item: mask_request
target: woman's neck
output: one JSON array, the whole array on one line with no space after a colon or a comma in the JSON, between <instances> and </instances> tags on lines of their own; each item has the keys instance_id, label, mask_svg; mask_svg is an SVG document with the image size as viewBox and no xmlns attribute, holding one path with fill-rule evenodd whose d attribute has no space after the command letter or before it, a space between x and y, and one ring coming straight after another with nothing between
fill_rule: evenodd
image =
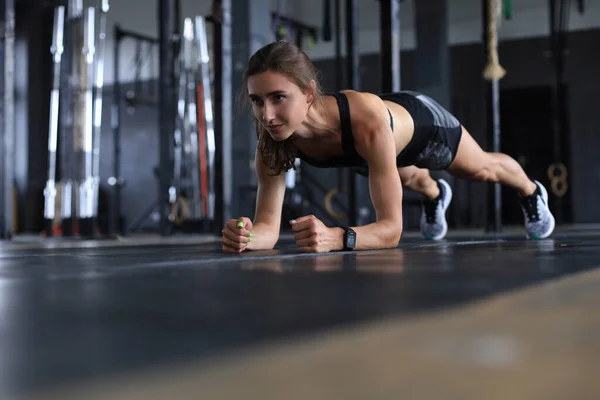
<instances>
[{"instance_id":1,"label":"woman's neck","mask_svg":"<svg viewBox=\"0 0 600 400\"><path fill-rule=\"evenodd\" d=\"M335 132L335 127L336 123L332 119L332 113L329 112L325 96L322 96L320 100L312 103L308 110L307 116L301 126L294 134L297 138L306 139L328 136Z\"/></svg>"}]
</instances>

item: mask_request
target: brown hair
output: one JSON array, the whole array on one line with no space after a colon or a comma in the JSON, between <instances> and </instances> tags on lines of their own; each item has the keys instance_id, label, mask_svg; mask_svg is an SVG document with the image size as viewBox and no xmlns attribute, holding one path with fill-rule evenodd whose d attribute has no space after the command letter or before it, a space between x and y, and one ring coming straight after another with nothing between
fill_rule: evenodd
<instances>
[{"instance_id":1,"label":"brown hair","mask_svg":"<svg viewBox=\"0 0 600 400\"><path fill-rule=\"evenodd\" d=\"M250 104L247 87L249 77L268 71L280 72L297 85L304 92L310 89L312 79L316 84L313 103L320 103L322 95L322 91L318 82L318 72L307 55L293 43L285 41L279 41L267 45L257 51L250 59L243 75L243 85L240 97L246 104ZM258 141L258 149L266 166L270 169L272 174L276 175L294 168L297 151L292 137L280 142L274 140L262 126L260 122L255 117L255 124Z\"/></svg>"}]
</instances>

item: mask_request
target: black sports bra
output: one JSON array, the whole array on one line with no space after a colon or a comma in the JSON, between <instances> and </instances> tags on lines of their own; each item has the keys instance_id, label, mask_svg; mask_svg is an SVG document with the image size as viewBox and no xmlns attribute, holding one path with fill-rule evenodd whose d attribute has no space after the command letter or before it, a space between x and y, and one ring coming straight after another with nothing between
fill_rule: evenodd
<instances>
[{"instance_id":1,"label":"black sports bra","mask_svg":"<svg viewBox=\"0 0 600 400\"><path fill-rule=\"evenodd\" d=\"M342 143L344 155L331 157L324 160L317 159L310 157L298 150L298 158L307 163L316 167L322 168L343 167L359 167L366 166L367 162L357 153L355 149L351 123L349 104L348 100L345 94L340 92L326 93L326 95L330 95L335 97L337 101L339 109L341 125ZM394 127L394 123L392 114L388 108L390 119L390 126L393 132Z\"/></svg>"}]
</instances>

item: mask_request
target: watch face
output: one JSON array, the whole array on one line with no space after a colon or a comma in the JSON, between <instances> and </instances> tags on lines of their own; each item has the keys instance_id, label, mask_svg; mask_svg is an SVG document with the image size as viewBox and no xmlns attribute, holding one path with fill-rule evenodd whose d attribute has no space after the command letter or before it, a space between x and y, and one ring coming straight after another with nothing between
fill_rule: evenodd
<instances>
[{"instance_id":1,"label":"watch face","mask_svg":"<svg viewBox=\"0 0 600 400\"><path fill-rule=\"evenodd\" d=\"M348 247L353 248L355 247L355 240L354 236L350 236L348 239Z\"/></svg>"},{"instance_id":2,"label":"watch face","mask_svg":"<svg viewBox=\"0 0 600 400\"><path fill-rule=\"evenodd\" d=\"M354 231L350 230L349 230L347 234L346 246L349 248L354 248L356 243L356 234Z\"/></svg>"}]
</instances>

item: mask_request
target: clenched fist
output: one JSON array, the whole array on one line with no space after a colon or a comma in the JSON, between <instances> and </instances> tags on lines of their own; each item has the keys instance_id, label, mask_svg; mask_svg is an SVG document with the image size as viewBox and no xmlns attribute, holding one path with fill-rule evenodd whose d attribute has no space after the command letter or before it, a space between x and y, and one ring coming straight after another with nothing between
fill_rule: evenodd
<instances>
[{"instance_id":1,"label":"clenched fist","mask_svg":"<svg viewBox=\"0 0 600 400\"><path fill-rule=\"evenodd\" d=\"M340 228L327 228L319 219L312 215L298 218L294 220L290 221L296 243L302 252L328 252L334 250L339 250L343 249L343 230Z\"/></svg>"},{"instance_id":2,"label":"clenched fist","mask_svg":"<svg viewBox=\"0 0 600 400\"><path fill-rule=\"evenodd\" d=\"M240 253L244 251L252 240L252 223L250 219L245 217L239 217L241 218L228 220L222 232L222 250L225 252L229 252Z\"/></svg>"}]
</instances>

